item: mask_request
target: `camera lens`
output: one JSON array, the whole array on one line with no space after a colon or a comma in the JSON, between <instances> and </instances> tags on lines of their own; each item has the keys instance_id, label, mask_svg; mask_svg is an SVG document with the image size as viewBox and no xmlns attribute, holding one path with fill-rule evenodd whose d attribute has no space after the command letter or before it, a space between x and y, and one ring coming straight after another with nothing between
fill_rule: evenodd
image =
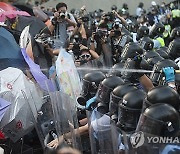
<instances>
[{"instance_id":1,"label":"camera lens","mask_svg":"<svg viewBox=\"0 0 180 154\"><path fill-rule=\"evenodd\" d=\"M61 19L65 19L65 13L61 12L63 13L60 13L59 15Z\"/></svg>"},{"instance_id":2,"label":"camera lens","mask_svg":"<svg viewBox=\"0 0 180 154\"><path fill-rule=\"evenodd\" d=\"M117 29L119 28L119 25L117 24L115 24L114 28Z\"/></svg>"}]
</instances>

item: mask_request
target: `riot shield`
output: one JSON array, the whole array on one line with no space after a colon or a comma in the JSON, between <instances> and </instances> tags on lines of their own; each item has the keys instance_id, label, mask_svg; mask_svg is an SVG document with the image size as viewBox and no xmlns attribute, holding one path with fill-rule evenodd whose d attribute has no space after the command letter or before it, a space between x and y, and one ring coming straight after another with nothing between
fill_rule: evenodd
<instances>
[{"instance_id":1,"label":"riot shield","mask_svg":"<svg viewBox=\"0 0 180 154\"><path fill-rule=\"evenodd\" d=\"M63 142L68 145L76 149L82 150L78 124L77 113L76 107L74 107L74 100L68 95L60 91L55 91L53 92L49 92L50 97L52 105L53 113L53 117L57 134L59 140L59 144L61 144Z\"/></svg>"},{"instance_id":2,"label":"riot shield","mask_svg":"<svg viewBox=\"0 0 180 154\"><path fill-rule=\"evenodd\" d=\"M41 101L39 101L38 91L36 90L35 86L32 82L27 79L23 72L15 68L8 68L6 69L1 71L0 74L0 80L1 84L0 97L7 101L11 103L11 104L4 114L0 123L0 126L7 137L8 137L14 142L18 141L18 140L31 131L34 127L34 125L31 112L30 111L26 100L25 100L21 92L22 88L25 94L26 94L27 98L31 97L31 95L28 90L31 89L32 93L37 101L37 107L41 106Z\"/></svg>"},{"instance_id":3,"label":"riot shield","mask_svg":"<svg viewBox=\"0 0 180 154\"><path fill-rule=\"evenodd\" d=\"M178 137L165 137L155 136L151 134L146 133L141 131L131 132L126 132L122 130L120 130L121 134L121 143L119 147L119 151L121 151L125 153L126 154L153 154L160 154L173 153L178 154L180 150L180 146L179 142Z\"/></svg>"},{"instance_id":4,"label":"riot shield","mask_svg":"<svg viewBox=\"0 0 180 154\"><path fill-rule=\"evenodd\" d=\"M43 104L41 108L37 108L36 104L36 100L33 97L30 99L25 98L29 105L33 114L35 126L37 132L42 145L45 151L45 152L50 151L54 151L56 147L70 146L77 149L81 150L81 143L79 133L77 116L76 112L76 108L74 105L74 100L68 95L63 93L63 92L56 90L51 91L51 88L48 87L50 85L45 83L47 87L50 90L46 93L45 91L43 97L41 97L43 101ZM55 88L55 83L53 80L52 82Z\"/></svg>"},{"instance_id":5,"label":"riot shield","mask_svg":"<svg viewBox=\"0 0 180 154\"><path fill-rule=\"evenodd\" d=\"M115 135L112 136L111 129L110 118L108 115L104 114L102 114L95 109L92 111L92 115L89 111L89 118L88 116L89 122L89 134L91 145L91 153L94 154L114 154L118 152L114 150L117 149L113 147L113 138L111 138Z\"/></svg>"},{"instance_id":6,"label":"riot shield","mask_svg":"<svg viewBox=\"0 0 180 154\"><path fill-rule=\"evenodd\" d=\"M28 98L26 94L23 89L22 91L23 97L24 97L28 105L27 105L29 109L29 112L31 112L34 125L40 141L43 148L44 150L46 147L45 140L49 134L53 134L53 130L55 133L55 126L53 120L53 115L52 106L51 104L49 95L45 94L45 92L43 96L39 95L39 98L42 103L42 105L41 106L37 106L37 101L36 97L34 97L33 93L30 89L29 92L32 95L29 97Z\"/></svg>"},{"instance_id":7,"label":"riot shield","mask_svg":"<svg viewBox=\"0 0 180 154\"><path fill-rule=\"evenodd\" d=\"M116 154L120 152L122 149L123 151L121 137L121 133L119 132L115 121L111 119L111 133L112 143L113 153Z\"/></svg>"},{"instance_id":8,"label":"riot shield","mask_svg":"<svg viewBox=\"0 0 180 154\"><path fill-rule=\"evenodd\" d=\"M142 154L147 153L145 154L150 154L154 153L155 154L168 154L172 153L177 154L180 152L180 146L178 137L165 137L155 136L151 134L146 133L141 131L134 132L136 133L131 134L130 139L130 145L131 145L134 152L135 153Z\"/></svg>"},{"instance_id":9,"label":"riot shield","mask_svg":"<svg viewBox=\"0 0 180 154\"><path fill-rule=\"evenodd\" d=\"M127 154L135 154L136 152L136 148L135 150L132 144L132 140L133 141L132 135L134 132L135 131L131 132L126 132L123 130L119 128L118 129L118 130L120 134L119 138L119 142L118 145L119 145L118 149L119 151L124 153Z\"/></svg>"},{"instance_id":10,"label":"riot shield","mask_svg":"<svg viewBox=\"0 0 180 154\"><path fill-rule=\"evenodd\" d=\"M135 154L135 151L132 147L132 145L130 141L131 134L135 133L133 132L126 132L120 128L120 127L119 123L115 123L117 122L111 120L111 134L113 141L112 139L113 147L113 151L114 153L123 154L121 153L126 154Z\"/></svg>"}]
</instances>

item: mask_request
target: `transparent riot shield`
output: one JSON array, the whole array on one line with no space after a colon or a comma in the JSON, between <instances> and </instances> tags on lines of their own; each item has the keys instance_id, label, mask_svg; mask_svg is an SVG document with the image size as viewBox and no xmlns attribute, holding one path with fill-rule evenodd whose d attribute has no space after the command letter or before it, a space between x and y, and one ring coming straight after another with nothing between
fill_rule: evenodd
<instances>
[{"instance_id":1,"label":"transparent riot shield","mask_svg":"<svg viewBox=\"0 0 180 154\"><path fill-rule=\"evenodd\" d=\"M108 115L104 114L102 114L95 109L94 112L93 110L91 115L89 112L89 118L88 116L89 122L89 133L91 145L91 153L94 154L112 154L116 153L114 149L117 149L113 147L113 140L111 130L110 118Z\"/></svg>"},{"instance_id":2,"label":"transparent riot shield","mask_svg":"<svg viewBox=\"0 0 180 154\"><path fill-rule=\"evenodd\" d=\"M126 154L134 154L136 153L136 149L134 149L131 143L131 137L134 132L126 132L123 130L119 128L118 129L119 133L120 131L119 142L119 152L122 152Z\"/></svg>"},{"instance_id":3,"label":"transparent riot shield","mask_svg":"<svg viewBox=\"0 0 180 154\"><path fill-rule=\"evenodd\" d=\"M141 131L138 131L136 132L132 134L131 133L130 140L130 146L132 147L133 151L139 154L145 154L143 153L150 154L154 153L161 154L165 154L166 152L168 153L170 152L165 151L162 153L160 152L164 150L164 147L167 147L165 146L169 144L160 144L156 142L156 143L149 142L149 139L153 140L154 137L155 137L156 140L154 141L158 141L158 136L154 136L152 134L147 134ZM174 152L176 153L175 150Z\"/></svg>"},{"instance_id":4,"label":"transparent riot shield","mask_svg":"<svg viewBox=\"0 0 180 154\"><path fill-rule=\"evenodd\" d=\"M55 126L59 142L57 143L61 144L63 142L68 145L76 149L82 150L80 137L79 130L77 115L77 111L75 106L74 105L74 100L68 95L60 91L56 91L52 92L49 92L52 105L54 122L55 122Z\"/></svg>"},{"instance_id":5,"label":"transparent riot shield","mask_svg":"<svg viewBox=\"0 0 180 154\"><path fill-rule=\"evenodd\" d=\"M112 143L113 153L116 154L120 152L120 149L119 149L121 145L121 134L118 130L116 124L116 122L115 121L111 119L111 133Z\"/></svg>"},{"instance_id":6,"label":"transparent riot shield","mask_svg":"<svg viewBox=\"0 0 180 154\"><path fill-rule=\"evenodd\" d=\"M141 131L133 132L125 132L121 130L120 130L122 134L121 137L121 147L119 147L119 151L123 151L126 154L147 154L153 154L151 153L158 154L162 154L169 153L173 151L175 153L179 153L180 149L180 145L178 144L169 143L167 142L176 138L169 137L169 140L167 140L168 138L159 137L157 136L153 136L152 134L148 134ZM164 142L166 143L161 143Z\"/></svg>"},{"instance_id":7,"label":"transparent riot shield","mask_svg":"<svg viewBox=\"0 0 180 154\"><path fill-rule=\"evenodd\" d=\"M1 95L0 97L11 103L11 104L3 116L2 121L1 119L0 125L2 129L6 136L10 138L13 142L16 142L25 135L33 130L34 126L34 123L32 113L30 109L29 111L29 107L28 104L26 100L21 92L15 93L14 94L10 91L7 91L0 94ZM26 88L22 90L28 99L31 95ZM38 101L37 92L37 91L32 92L37 95L36 96L34 96L38 102L37 104L37 107L41 105L41 103L42 102ZM32 85L27 88L31 89L34 89L33 85Z\"/></svg>"}]
</instances>

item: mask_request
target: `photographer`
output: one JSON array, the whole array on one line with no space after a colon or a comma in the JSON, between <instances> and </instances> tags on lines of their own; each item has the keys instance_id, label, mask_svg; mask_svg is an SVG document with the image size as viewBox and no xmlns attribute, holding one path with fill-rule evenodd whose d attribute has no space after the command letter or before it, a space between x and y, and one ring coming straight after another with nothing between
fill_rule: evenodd
<instances>
[{"instance_id":1,"label":"photographer","mask_svg":"<svg viewBox=\"0 0 180 154\"><path fill-rule=\"evenodd\" d=\"M51 22L52 22L50 26L49 27L49 28L51 32L54 36L54 47L55 49L59 49L61 47L65 47L68 36L67 29L70 26L74 26L74 27L76 26L76 22L72 14L68 13L67 12L67 5L64 3L59 3L56 6L56 10L58 11L54 13L54 17Z\"/></svg>"},{"instance_id":2,"label":"photographer","mask_svg":"<svg viewBox=\"0 0 180 154\"><path fill-rule=\"evenodd\" d=\"M115 21L113 25L113 28L110 32L109 36L111 40L111 47L113 55L113 61L114 63L118 63L119 62L119 58L121 54L122 47L120 45L122 37L121 33L122 29L122 25L119 21Z\"/></svg>"},{"instance_id":3,"label":"photographer","mask_svg":"<svg viewBox=\"0 0 180 154\"><path fill-rule=\"evenodd\" d=\"M72 35L70 41L68 49L67 47L68 52L73 52L74 57L76 66L79 66L84 64L94 59L100 58L99 57L99 55L93 50L87 47L88 46L87 39L86 31L84 26L84 22L80 19L79 18L78 23L74 30L74 34Z\"/></svg>"},{"instance_id":4,"label":"photographer","mask_svg":"<svg viewBox=\"0 0 180 154\"><path fill-rule=\"evenodd\" d=\"M111 67L113 63L112 60L111 44L109 43L111 43L108 36L108 27L107 22L103 21L102 21L98 27L95 33L92 34L90 48L95 51L96 51L96 52L100 57L99 56L99 61L104 65L102 66Z\"/></svg>"}]
</instances>

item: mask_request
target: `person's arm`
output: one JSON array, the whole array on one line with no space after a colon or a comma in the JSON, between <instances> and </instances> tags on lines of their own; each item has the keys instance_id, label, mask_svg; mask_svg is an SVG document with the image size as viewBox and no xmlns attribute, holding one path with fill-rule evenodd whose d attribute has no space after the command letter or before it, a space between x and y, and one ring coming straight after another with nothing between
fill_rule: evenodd
<instances>
[{"instance_id":1,"label":"person's arm","mask_svg":"<svg viewBox=\"0 0 180 154\"><path fill-rule=\"evenodd\" d=\"M47 45L44 45L44 47L45 47L47 52L53 57L54 55L58 55L60 51L59 49L53 49L49 47L51 46Z\"/></svg>"},{"instance_id":2,"label":"person's arm","mask_svg":"<svg viewBox=\"0 0 180 154\"><path fill-rule=\"evenodd\" d=\"M142 85L147 91L151 90L154 86L151 80L144 74L144 75L139 78L139 80Z\"/></svg>"},{"instance_id":3,"label":"person's arm","mask_svg":"<svg viewBox=\"0 0 180 154\"><path fill-rule=\"evenodd\" d=\"M80 50L84 50L84 49L88 50L92 57L95 59L99 58L99 55L93 50L92 50L85 46L81 44L80 46Z\"/></svg>"},{"instance_id":4,"label":"person's arm","mask_svg":"<svg viewBox=\"0 0 180 154\"><path fill-rule=\"evenodd\" d=\"M99 57L99 55L93 50L89 49L90 54L91 54L94 59L98 59Z\"/></svg>"},{"instance_id":5,"label":"person's arm","mask_svg":"<svg viewBox=\"0 0 180 154\"><path fill-rule=\"evenodd\" d=\"M93 32L92 35L90 42L90 49L94 51L95 51L95 42L94 35L95 37L95 32Z\"/></svg>"},{"instance_id":6,"label":"person's arm","mask_svg":"<svg viewBox=\"0 0 180 154\"><path fill-rule=\"evenodd\" d=\"M143 73L138 73L137 71L136 75L139 80L139 81L143 87L144 88L146 88L144 89L148 91L151 90L154 86L151 80ZM140 63L141 65L142 57L140 55L136 55L138 56L135 56L133 60L135 61L135 69L141 69Z\"/></svg>"},{"instance_id":7,"label":"person's arm","mask_svg":"<svg viewBox=\"0 0 180 154\"><path fill-rule=\"evenodd\" d=\"M80 26L79 31L82 37L82 39L87 39L86 30L85 32L84 24L80 24L82 25Z\"/></svg>"},{"instance_id":8,"label":"person's arm","mask_svg":"<svg viewBox=\"0 0 180 154\"><path fill-rule=\"evenodd\" d=\"M47 146L55 148L59 147L57 146L62 143L64 139L64 136L68 138L70 138L72 134L72 132L69 132L63 135L58 138L54 139L54 140L47 144ZM88 124L85 125L80 127L76 129L74 129L74 134L77 135L82 135L86 133L88 133Z\"/></svg>"},{"instance_id":9,"label":"person's arm","mask_svg":"<svg viewBox=\"0 0 180 154\"><path fill-rule=\"evenodd\" d=\"M88 119L87 118L83 118L85 119L79 120L79 122L81 125L82 126L86 125L88 123Z\"/></svg>"},{"instance_id":10,"label":"person's arm","mask_svg":"<svg viewBox=\"0 0 180 154\"><path fill-rule=\"evenodd\" d=\"M103 52L103 56L106 68L107 67L112 67L113 63L112 54L110 47L108 43L105 39L102 38L101 41Z\"/></svg>"},{"instance_id":11,"label":"person's arm","mask_svg":"<svg viewBox=\"0 0 180 154\"><path fill-rule=\"evenodd\" d=\"M116 16L118 18L121 20L122 24L127 25L127 23L125 19L118 14L118 12L114 11L113 12Z\"/></svg>"},{"instance_id":12,"label":"person's arm","mask_svg":"<svg viewBox=\"0 0 180 154\"><path fill-rule=\"evenodd\" d=\"M65 19L65 20L68 24L70 26L74 26L75 28L77 24L75 19L74 18L72 14L69 14L70 18L70 20L67 16Z\"/></svg>"}]
</instances>

